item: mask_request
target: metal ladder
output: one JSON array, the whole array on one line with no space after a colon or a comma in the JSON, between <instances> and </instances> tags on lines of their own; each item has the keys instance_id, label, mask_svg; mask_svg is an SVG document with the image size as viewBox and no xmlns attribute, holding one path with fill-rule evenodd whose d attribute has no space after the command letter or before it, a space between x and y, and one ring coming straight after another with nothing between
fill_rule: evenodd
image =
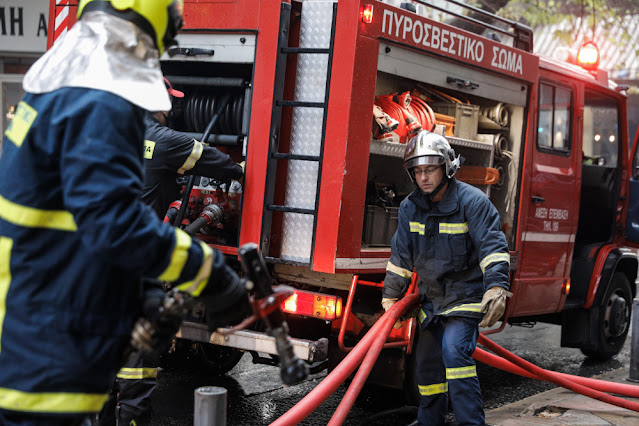
<instances>
[{"instance_id":1,"label":"metal ladder","mask_svg":"<svg viewBox=\"0 0 639 426\"><path fill-rule=\"evenodd\" d=\"M266 260L273 263L283 263L304 266L312 265L321 181L322 166L330 85L336 22L337 1L332 6L330 41L328 48L314 48L288 47L290 5L282 3L282 12L280 16L280 31L275 72L276 76L272 117L270 132L269 155L267 170L262 229L262 253L268 254L270 247L270 235L273 222L273 212L294 213L314 216L310 257L309 262L300 262L274 257L265 256ZM296 101L283 99L285 70L288 55L299 54L328 55L326 80L323 101L319 102ZM317 108L323 110L319 155L305 155L279 152L279 144L280 126L283 108ZM276 172L279 161L289 161L292 160L318 162L318 170L314 208L303 208L292 205L278 205L274 203L274 197L276 181Z\"/></svg>"}]
</instances>

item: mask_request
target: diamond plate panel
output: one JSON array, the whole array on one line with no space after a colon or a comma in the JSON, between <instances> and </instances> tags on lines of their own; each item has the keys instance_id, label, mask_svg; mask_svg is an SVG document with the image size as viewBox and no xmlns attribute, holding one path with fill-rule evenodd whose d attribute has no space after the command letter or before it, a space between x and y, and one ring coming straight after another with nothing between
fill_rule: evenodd
<instances>
[{"instance_id":1,"label":"diamond plate panel","mask_svg":"<svg viewBox=\"0 0 639 426\"><path fill-rule=\"evenodd\" d=\"M310 215L291 213L284 213L284 223L288 223L289 227L284 227L282 231L282 247L281 258L292 261L303 262L309 262L311 254L311 246L313 238L313 225L314 217Z\"/></svg>"},{"instance_id":2,"label":"diamond plate panel","mask_svg":"<svg viewBox=\"0 0 639 426\"><path fill-rule=\"evenodd\" d=\"M297 160L290 160L289 165L287 179L286 196L285 201L285 205L301 208L313 209L315 206L317 177L318 173L318 163L314 162L301 161Z\"/></svg>"},{"instance_id":3,"label":"diamond plate panel","mask_svg":"<svg viewBox=\"0 0 639 426\"><path fill-rule=\"evenodd\" d=\"M328 62L328 55L322 54L298 54L294 97L296 101L323 102L325 97ZM324 109L296 107L292 113L290 152L299 155L320 155ZM300 32L300 47L311 48L330 48L331 26L333 7L333 1L307 1L302 4L302 14ZM301 161L288 161L285 205L293 207L315 209L319 165L315 162ZM310 261L312 246L314 217L309 215L285 213L283 219L281 258L289 260L300 261Z\"/></svg>"}]
</instances>

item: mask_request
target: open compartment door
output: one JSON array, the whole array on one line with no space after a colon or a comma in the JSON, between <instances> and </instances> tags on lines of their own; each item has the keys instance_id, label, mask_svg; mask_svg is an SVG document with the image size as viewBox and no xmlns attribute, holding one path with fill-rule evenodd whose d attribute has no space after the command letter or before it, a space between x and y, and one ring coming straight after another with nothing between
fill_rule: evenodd
<instances>
[{"instance_id":1,"label":"open compartment door","mask_svg":"<svg viewBox=\"0 0 639 426\"><path fill-rule=\"evenodd\" d=\"M629 163L630 168L629 177L630 175L628 190L628 205L626 211L626 222L625 239L628 245L635 247L639 247L639 162L637 146L639 141L639 128L638 126L633 145L631 159Z\"/></svg>"}]
</instances>

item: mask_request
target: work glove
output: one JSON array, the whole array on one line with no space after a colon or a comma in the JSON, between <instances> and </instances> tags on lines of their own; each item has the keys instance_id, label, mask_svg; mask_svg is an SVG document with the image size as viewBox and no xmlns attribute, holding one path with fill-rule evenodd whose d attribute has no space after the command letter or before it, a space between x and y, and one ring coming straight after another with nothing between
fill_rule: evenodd
<instances>
[{"instance_id":1,"label":"work glove","mask_svg":"<svg viewBox=\"0 0 639 426\"><path fill-rule=\"evenodd\" d=\"M489 289L484 294L481 304L481 311L486 313L483 319L479 324L479 327L492 327L503 314L505 310L506 298L512 296L512 293L501 287L496 286Z\"/></svg>"},{"instance_id":2,"label":"work glove","mask_svg":"<svg viewBox=\"0 0 639 426\"><path fill-rule=\"evenodd\" d=\"M203 304L205 308L205 318L210 332L220 327L236 325L252 314L252 309L245 286L246 280L239 277L237 273L226 264L223 254L218 250L214 250L211 274L205 287L197 300Z\"/></svg>"},{"instance_id":3,"label":"work glove","mask_svg":"<svg viewBox=\"0 0 639 426\"><path fill-rule=\"evenodd\" d=\"M383 297L381 303L386 313L398 300L398 298L387 298ZM394 328L397 329L402 328L403 324L401 320L397 319L395 325L394 323Z\"/></svg>"},{"instance_id":4,"label":"work glove","mask_svg":"<svg viewBox=\"0 0 639 426\"><path fill-rule=\"evenodd\" d=\"M154 286L145 289L142 309L143 317L139 318L134 327L131 338L131 345L138 350L144 352L159 355L169 348L181 324L184 312L181 308L175 309L169 309L166 303L168 299L166 291L159 287Z\"/></svg>"}]
</instances>

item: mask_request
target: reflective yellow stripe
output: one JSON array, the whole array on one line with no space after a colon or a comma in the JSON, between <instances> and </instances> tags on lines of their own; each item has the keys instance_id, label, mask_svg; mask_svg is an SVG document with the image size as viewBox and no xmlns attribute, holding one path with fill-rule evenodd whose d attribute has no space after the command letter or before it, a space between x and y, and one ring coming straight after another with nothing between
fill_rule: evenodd
<instances>
[{"instance_id":1,"label":"reflective yellow stripe","mask_svg":"<svg viewBox=\"0 0 639 426\"><path fill-rule=\"evenodd\" d=\"M389 261L387 264L386 271L388 272L392 272L404 278L411 278L412 274L412 271L410 271L404 268L399 267L393 264Z\"/></svg>"},{"instance_id":2,"label":"reflective yellow stripe","mask_svg":"<svg viewBox=\"0 0 639 426\"><path fill-rule=\"evenodd\" d=\"M14 117L10 123L5 133L8 139L20 148L30 128L38 115L38 112L24 101L20 101L16 110Z\"/></svg>"},{"instance_id":3,"label":"reflective yellow stripe","mask_svg":"<svg viewBox=\"0 0 639 426\"><path fill-rule=\"evenodd\" d=\"M467 312L481 312L481 303L472 303L470 304L464 304L456 306L441 313L441 315L445 315L454 312L466 311Z\"/></svg>"},{"instance_id":4,"label":"reflective yellow stripe","mask_svg":"<svg viewBox=\"0 0 639 426\"><path fill-rule=\"evenodd\" d=\"M465 223L439 223L439 233L450 234L459 234L468 233L469 231L467 222Z\"/></svg>"},{"instance_id":5,"label":"reflective yellow stripe","mask_svg":"<svg viewBox=\"0 0 639 426\"><path fill-rule=\"evenodd\" d=\"M418 318L420 323L422 323L426 320L427 316L427 314L422 310L424 309L420 309L418 312Z\"/></svg>"},{"instance_id":6,"label":"reflective yellow stripe","mask_svg":"<svg viewBox=\"0 0 639 426\"><path fill-rule=\"evenodd\" d=\"M6 299L11 279L10 260L13 241L9 238L5 237L0 237L0 353L1 351L1 341L3 324L6 312Z\"/></svg>"},{"instance_id":7,"label":"reflective yellow stripe","mask_svg":"<svg viewBox=\"0 0 639 426\"><path fill-rule=\"evenodd\" d=\"M9 410L36 413L76 413L80 414L85 413L99 412L108 398L108 394L65 393L61 392L57 393L47 393L25 392L17 390L4 388L0 388L0 408Z\"/></svg>"},{"instance_id":8,"label":"reflective yellow stripe","mask_svg":"<svg viewBox=\"0 0 639 426\"><path fill-rule=\"evenodd\" d=\"M203 150L203 144L195 140L194 139L194 144L191 152L180 169L178 171L179 174L183 174L187 171L192 169L200 158L202 154Z\"/></svg>"},{"instance_id":9,"label":"reflective yellow stripe","mask_svg":"<svg viewBox=\"0 0 639 426\"><path fill-rule=\"evenodd\" d=\"M70 212L61 210L43 210L19 205L0 196L0 218L13 224L25 227L36 228L45 228L66 231L77 231L77 226L72 215Z\"/></svg>"},{"instance_id":10,"label":"reflective yellow stripe","mask_svg":"<svg viewBox=\"0 0 639 426\"><path fill-rule=\"evenodd\" d=\"M425 225L418 222L409 222L409 226L410 232L417 233L421 235L425 235Z\"/></svg>"},{"instance_id":11,"label":"reflective yellow stripe","mask_svg":"<svg viewBox=\"0 0 639 426\"><path fill-rule=\"evenodd\" d=\"M428 385L419 385L419 391L421 395L426 396L444 393L448 392L448 383L447 382L443 383Z\"/></svg>"},{"instance_id":12,"label":"reflective yellow stripe","mask_svg":"<svg viewBox=\"0 0 639 426\"><path fill-rule=\"evenodd\" d=\"M195 297L199 296L208 283L208 279L210 275L213 261L213 252L210 247L202 242L200 242L202 249L204 258L199 271L194 280L187 282L185 282L177 286L178 290L185 292Z\"/></svg>"},{"instance_id":13,"label":"reflective yellow stripe","mask_svg":"<svg viewBox=\"0 0 639 426\"><path fill-rule=\"evenodd\" d=\"M172 282L177 280L180 276L188 258L188 251L191 245L192 241L191 237L179 228L175 228L175 245L171 257L170 263L166 269L158 278L161 281L167 281Z\"/></svg>"},{"instance_id":14,"label":"reflective yellow stripe","mask_svg":"<svg viewBox=\"0 0 639 426\"><path fill-rule=\"evenodd\" d=\"M490 264L498 262L506 262L510 264L510 253L492 253L484 258L480 263L480 267L483 273Z\"/></svg>"},{"instance_id":15,"label":"reflective yellow stripe","mask_svg":"<svg viewBox=\"0 0 639 426\"><path fill-rule=\"evenodd\" d=\"M454 379L461 379L466 378L473 377L477 376L476 370L476 366L467 366L469 367L446 368L446 376L447 380Z\"/></svg>"},{"instance_id":16,"label":"reflective yellow stripe","mask_svg":"<svg viewBox=\"0 0 639 426\"><path fill-rule=\"evenodd\" d=\"M144 158L147 159L152 159L153 157L156 142L148 140L145 140L144 143L145 148L144 149Z\"/></svg>"},{"instance_id":17,"label":"reflective yellow stripe","mask_svg":"<svg viewBox=\"0 0 639 426\"><path fill-rule=\"evenodd\" d=\"M117 374L117 378L128 379L134 379L157 378L158 368L122 368Z\"/></svg>"}]
</instances>

